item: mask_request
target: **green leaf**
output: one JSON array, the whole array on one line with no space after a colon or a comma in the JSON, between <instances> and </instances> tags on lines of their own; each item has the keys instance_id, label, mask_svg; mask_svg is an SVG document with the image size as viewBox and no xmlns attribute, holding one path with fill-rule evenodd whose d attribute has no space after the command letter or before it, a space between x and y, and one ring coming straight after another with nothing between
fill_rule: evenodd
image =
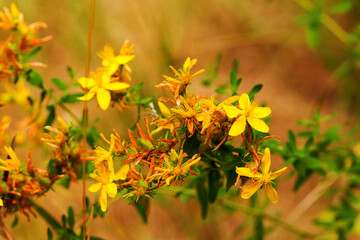
<instances>
[{"instance_id":1,"label":"green leaf","mask_svg":"<svg viewBox=\"0 0 360 240\"><path fill-rule=\"evenodd\" d=\"M65 94L61 97L60 102L65 103L75 103L82 102L76 98L80 97L84 95L83 93L76 93L74 94Z\"/></svg>"},{"instance_id":2,"label":"green leaf","mask_svg":"<svg viewBox=\"0 0 360 240\"><path fill-rule=\"evenodd\" d=\"M53 234L51 230L50 229L49 227L47 230L47 234L48 240L53 240Z\"/></svg>"},{"instance_id":3,"label":"green leaf","mask_svg":"<svg viewBox=\"0 0 360 240\"><path fill-rule=\"evenodd\" d=\"M209 190L208 195L209 202L211 203L215 202L217 198L218 192L221 186L220 181L220 173L219 171L215 169L211 169L209 172L208 177Z\"/></svg>"},{"instance_id":4,"label":"green leaf","mask_svg":"<svg viewBox=\"0 0 360 240\"><path fill-rule=\"evenodd\" d=\"M317 26L309 26L305 28L305 34L306 40L310 48L314 49L318 46L320 42L319 27Z\"/></svg>"},{"instance_id":5,"label":"green leaf","mask_svg":"<svg viewBox=\"0 0 360 240\"><path fill-rule=\"evenodd\" d=\"M307 157L307 158L302 159L303 162L306 167L310 169L321 169L327 166L326 165L326 164L315 158L311 157Z\"/></svg>"},{"instance_id":6,"label":"green leaf","mask_svg":"<svg viewBox=\"0 0 360 240\"><path fill-rule=\"evenodd\" d=\"M43 84L43 80L42 76L38 73L34 71L31 71L27 77L27 81L31 84L37 87L42 89L44 88Z\"/></svg>"},{"instance_id":7,"label":"green leaf","mask_svg":"<svg viewBox=\"0 0 360 240\"><path fill-rule=\"evenodd\" d=\"M56 232L62 229L62 227L60 223L46 210L42 207L33 202L32 201L33 207L33 209L48 223L50 227L54 229Z\"/></svg>"},{"instance_id":8,"label":"green leaf","mask_svg":"<svg viewBox=\"0 0 360 240\"><path fill-rule=\"evenodd\" d=\"M13 229L16 225L17 227L18 221L19 219L17 215L15 215L15 217L11 225L11 226Z\"/></svg>"},{"instance_id":9,"label":"green leaf","mask_svg":"<svg viewBox=\"0 0 360 240\"><path fill-rule=\"evenodd\" d=\"M26 55L25 56L22 61L24 63L25 63L39 53L41 50L42 49L41 46L39 46L35 48L28 54Z\"/></svg>"},{"instance_id":10,"label":"green leaf","mask_svg":"<svg viewBox=\"0 0 360 240\"><path fill-rule=\"evenodd\" d=\"M55 106L53 105L49 105L45 108L47 109L49 113L44 125L45 126L51 126L52 122L53 123L55 119Z\"/></svg>"},{"instance_id":11,"label":"green leaf","mask_svg":"<svg viewBox=\"0 0 360 240\"><path fill-rule=\"evenodd\" d=\"M47 94L47 92L48 91L44 90L41 92L40 99L40 103L42 103L45 98Z\"/></svg>"},{"instance_id":12,"label":"green leaf","mask_svg":"<svg viewBox=\"0 0 360 240\"><path fill-rule=\"evenodd\" d=\"M69 176L70 175L64 175L64 176L58 179L57 182L59 184L65 188L69 188L71 180Z\"/></svg>"},{"instance_id":13,"label":"green leaf","mask_svg":"<svg viewBox=\"0 0 360 240\"><path fill-rule=\"evenodd\" d=\"M290 147L294 152L297 149L296 144L296 138L293 132L291 131L293 130L289 130L288 133L288 142Z\"/></svg>"},{"instance_id":14,"label":"green leaf","mask_svg":"<svg viewBox=\"0 0 360 240\"><path fill-rule=\"evenodd\" d=\"M208 195L206 189L206 188L203 181L199 181L199 182L196 187L197 195L199 202L201 206L201 211L202 219L204 219L207 217L208 209Z\"/></svg>"},{"instance_id":15,"label":"green leaf","mask_svg":"<svg viewBox=\"0 0 360 240\"><path fill-rule=\"evenodd\" d=\"M329 11L332 14L342 14L348 12L353 9L355 5L354 1L350 0L343 0L339 2L332 5Z\"/></svg>"},{"instance_id":16,"label":"green leaf","mask_svg":"<svg viewBox=\"0 0 360 240\"><path fill-rule=\"evenodd\" d=\"M142 98L139 103L141 105L147 105L154 100L155 96L151 96L153 97Z\"/></svg>"},{"instance_id":17,"label":"green leaf","mask_svg":"<svg viewBox=\"0 0 360 240\"><path fill-rule=\"evenodd\" d=\"M56 87L61 90L67 90L67 83L64 81L60 79L56 78L52 78L51 80Z\"/></svg>"},{"instance_id":18,"label":"green leaf","mask_svg":"<svg viewBox=\"0 0 360 240\"><path fill-rule=\"evenodd\" d=\"M147 208L146 204L145 199L143 196L142 198L140 198L138 202L134 203L134 205L137 211L141 217L143 222L146 224L148 219L147 216ZM146 200L149 201L149 200L150 199Z\"/></svg>"},{"instance_id":19,"label":"green leaf","mask_svg":"<svg viewBox=\"0 0 360 240\"><path fill-rule=\"evenodd\" d=\"M254 219L254 239L257 240L263 240L265 235L265 231L263 223L263 218L261 214Z\"/></svg>"},{"instance_id":20,"label":"green leaf","mask_svg":"<svg viewBox=\"0 0 360 240\"><path fill-rule=\"evenodd\" d=\"M226 176L226 191L228 191L236 182L237 176L238 176L235 170L233 169L234 170L229 170L225 172Z\"/></svg>"},{"instance_id":21,"label":"green leaf","mask_svg":"<svg viewBox=\"0 0 360 240\"><path fill-rule=\"evenodd\" d=\"M188 154L188 155L190 158L195 155L195 154L199 152L200 145L200 141L198 139L196 134L193 134L191 138L187 138L185 141L183 148L183 151Z\"/></svg>"},{"instance_id":22,"label":"green leaf","mask_svg":"<svg viewBox=\"0 0 360 240\"><path fill-rule=\"evenodd\" d=\"M136 87L130 87L130 91L136 94L138 94L140 89L141 89L144 84L144 82L139 83Z\"/></svg>"},{"instance_id":23,"label":"green leaf","mask_svg":"<svg viewBox=\"0 0 360 240\"><path fill-rule=\"evenodd\" d=\"M251 101L252 100L253 100L255 95L262 89L263 85L262 84L258 84L254 86L250 91L248 95Z\"/></svg>"},{"instance_id":24,"label":"green leaf","mask_svg":"<svg viewBox=\"0 0 360 240\"><path fill-rule=\"evenodd\" d=\"M334 126L330 127L323 135L325 139L330 141L332 142L340 140L339 129L340 131L340 126Z\"/></svg>"},{"instance_id":25,"label":"green leaf","mask_svg":"<svg viewBox=\"0 0 360 240\"><path fill-rule=\"evenodd\" d=\"M70 78L73 79L77 76L76 75L73 70L70 66L67 66L67 71Z\"/></svg>"},{"instance_id":26,"label":"green leaf","mask_svg":"<svg viewBox=\"0 0 360 240\"><path fill-rule=\"evenodd\" d=\"M242 78L237 78L236 73L235 69L234 71L233 69L230 73L230 77L231 89L232 95L237 95L237 91L240 84L242 80Z\"/></svg>"},{"instance_id":27,"label":"green leaf","mask_svg":"<svg viewBox=\"0 0 360 240\"><path fill-rule=\"evenodd\" d=\"M215 88L215 92L221 94L226 94L232 92L230 90L221 88L217 88L216 90Z\"/></svg>"},{"instance_id":28,"label":"green leaf","mask_svg":"<svg viewBox=\"0 0 360 240\"><path fill-rule=\"evenodd\" d=\"M68 209L68 224L70 228L71 229L73 230L75 222L75 216L73 207L70 206Z\"/></svg>"}]
</instances>

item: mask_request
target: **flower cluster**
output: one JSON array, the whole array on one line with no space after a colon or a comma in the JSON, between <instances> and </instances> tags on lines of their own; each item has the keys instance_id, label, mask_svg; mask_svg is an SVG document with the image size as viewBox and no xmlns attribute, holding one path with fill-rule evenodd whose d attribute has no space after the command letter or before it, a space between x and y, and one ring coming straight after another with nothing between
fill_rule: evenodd
<instances>
[{"instance_id":1,"label":"flower cluster","mask_svg":"<svg viewBox=\"0 0 360 240\"><path fill-rule=\"evenodd\" d=\"M277 193L271 185L271 181L282 173L285 169L269 174L270 158L270 153L267 148L262 163L262 169L259 169L260 161L258 150L259 144L268 138L276 138L272 136L267 136L261 139L255 139L251 133L253 129L259 132L267 133L270 129L262 119L268 116L271 112L270 108L258 106L255 101L251 101L248 94L244 93L240 96L233 96L220 103L213 96L209 97L189 94L188 87L195 76L201 74L205 70L200 70L191 75L191 71L197 60L188 58L181 69L177 71L172 67L175 77L164 76L165 80L156 87L166 90L173 94L173 99L163 97L159 98L158 103L160 116L152 123L156 128L150 132L147 119L145 118L146 133L145 134L137 123L137 129L139 137L135 138L133 132L129 130L129 141L122 140L116 130L109 140L102 136L109 145L109 150L98 147L90 154L96 169L90 176L99 182L89 186L89 191L94 192L101 189L100 204L103 211L107 210L107 196L112 198L116 196L117 191L127 190L123 197L133 202L137 202L142 198L146 199L153 196L155 190L162 186L172 185L182 180L189 175L197 175L192 166L208 164L207 156L201 161L203 153L211 149L210 154L241 134L244 143L244 147L248 152L253 164L249 162L245 167L234 167L244 165L243 160L238 160L232 170L238 174L237 186L241 176L251 179L253 183L249 186L243 187L244 191L241 197L248 198L264 184L271 201L277 203ZM187 142L190 138L198 139L200 148L189 156L188 152L184 152L183 144L179 146L178 143ZM223 167L219 160L216 165ZM118 167L113 167L116 159ZM119 169L115 175L115 169Z\"/></svg>"},{"instance_id":2,"label":"flower cluster","mask_svg":"<svg viewBox=\"0 0 360 240\"><path fill-rule=\"evenodd\" d=\"M103 67L96 70L96 72L91 72L89 77L82 77L77 80L79 84L86 92L86 94L78 99L84 101L90 101L96 94L97 102L102 110L106 110L109 106L111 102L120 110L127 108L125 101L126 91L129 87L128 81L130 80L131 69L128 64L135 56L133 53L134 46L129 46L130 42L126 41L123 45L118 56L115 56L114 49L107 45L104 46L104 50L98 52L98 56L102 59L102 63Z\"/></svg>"},{"instance_id":3,"label":"flower cluster","mask_svg":"<svg viewBox=\"0 0 360 240\"><path fill-rule=\"evenodd\" d=\"M43 64L35 62L31 63L26 62L37 52L36 48L43 43L49 41L53 37L49 36L42 38L38 38L37 33L40 28L47 28L46 24L41 22L36 22L28 25L24 20L23 13L19 12L15 4L11 4L10 9L4 8L0 13L0 29L2 29L14 32L17 35L12 35L0 44L0 80L4 79L9 76L14 76L19 74L24 69L29 66L43 66Z\"/></svg>"}]
</instances>

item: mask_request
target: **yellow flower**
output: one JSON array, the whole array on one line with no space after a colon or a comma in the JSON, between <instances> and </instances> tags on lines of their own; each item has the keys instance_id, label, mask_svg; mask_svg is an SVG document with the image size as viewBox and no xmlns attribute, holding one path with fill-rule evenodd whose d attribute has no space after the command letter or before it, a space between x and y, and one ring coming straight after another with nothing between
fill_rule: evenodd
<instances>
[{"instance_id":1,"label":"yellow flower","mask_svg":"<svg viewBox=\"0 0 360 240\"><path fill-rule=\"evenodd\" d=\"M3 206L3 201L0 197L0 206Z\"/></svg>"},{"instance_id":2,"label":"yellow flower","mask_svg":"<svg viewBox=\"0 0 360 240\"><path fill-rule=\"evenodd\" d=\"M236 101L241 97L237 96L234 96L229 98L217 105L215 103L214 95L213 97L212 95L210 99L204 99L203 101L203 105L200 112L196 115L196 119L200 122L202 122L202 129L201 133L203 134L207 128L209 128L212 124L217 123L218 123L222 120L216 119L214 120L216 121L211 121L214 117L218 117L224 114L222 108L224 105L231 104Z\"/></svg>"},{"instance_id":3,"label":"yellow flower","mask_svg":"<svg viewBox=\"0 0 360 240\"><path fill-rule=\"evenodd\" d=\"M247 177L252 178L253 183L247 186L242 187L243 191L241 195L242 198L247 199L251 197L262 185L265 185L265 191L268 197L272 203L278 203L278 195L276 191L272 186L271 181L275 179L281 175L287 168L287 166L277 171L269 173L271 162L270 156L270 152L269 148L265 148L264 155L262 159L262 173L256 172L255 174L251 169L243 167L237 167L236 170L238 177L243 176Z\"/></svg>"},{"instance_id":4,"label":"yellow flower","mask_svg":"<svg viewBox=\"0 0 360 240\"><path fill-rule=\"evenodd\" d=\"M105 71L102 69L98 69L95 73L91 73L89 78L82 77L77 80L81 87L90 90L83 96L78 98L79 100L84 101L88 101L92 99L96 93L98 103L102 110L106 110L110 104L111 98L111 91L119 91L128 88L129 84L122 82L111 82L111 77L110 73Z\"/></svg>"},{"instance_id":5,"label":"yellow flower","mask_svg":"<svg viewBox=\"0 0 360 240\"><path fill-rule=\"evenodd\" d=\"M25 33L28 29L24 21L24 15L18 11L17 6L13 3L11 3L10 7L10 11L8 8L4 8L3 12L0 11L0 28L7 30L14 30L18 29L21 33Z\"/></svg>"},{"instance_id":6,"label":"yellow flower","mask_svg":"<svg viewBox=\"0 0 360 240\"><path fill-rule=\"evenodd\" d=\"M0 159L0 164L1 164L4 166L0 166L0 170L9 171L19 171L20 162L18 158L13 150L10 146L5 146L4 148L10 158L11 159L5 159L7 160Z\"/></svg>"},{"instance_id":7,"label":"yellow flower","mask_svg":"<svg viewBox=\"0 0 360 240\"><path fill-rule=\"evenodd\" d=\"M99 57L103 59L102 61L102 65L105 67L107 67L110 75L114 74L117 70L119 67L119 65L123 65L128 63L136 56L134 55L124 55L120 53L120 55L119 56L115 56L114 53L114 49L109 46L110 45L105 45L104 48L104 50L100 51L97 53Z\"/></svg>"},{"instance_id":8,"label":"yellow flower","mask_svg":"<svg viewBox=\"0 0 360 240\"><path fill-rule=\"evenodd\" d=\"M262 132L268 132L269 128L264 121L259 118L264 118L271 114L271 109L268 107L258 107L255 101L250 102L249 96L245 93L240 96L239 103L239 109L231 105L223 105L223 109L225 110L226 114L229 118L237 118L233 124L229 132L229 136L236 136L241 134L245 129L246 125L246 121L256 130Z\"/></svg>"},{"instance_id":9,"label":"yellow flower","mask_svg":"<svg viewBox=\"0 0 360 240\"><path fill-rule=\"evenodd\" d=\"M183 164L182 165L183 157L187 156L188 155L181 150L180 149L180 154L176 154L178 153L173 149L171 149L170 158L172 161L177 163L175 167L171 166L166 160L166 162L169 168L162 168L156 167L155 170L157 171L161 171L163 172L161 176L161 178L165 179L166 185L170 185L171 181L177 177L185 174L190 171L190 167L194 165L200 161L201 157L195 158L196 159L191 159Z\"/></svg>"},{"instance_id":10,"label":"yellow flower","mask_svg":"<svg viewBox=\"0 0 360 240\"><path fill-rule=\"evenodd\" d=\"M120 169L115 175L113 167L106 166L103 164L99 165L95 165L95 172L88 175L92 178L98 181L98 183L93 184L89 186L88 190L91 192L96 192L100 190L101 188L100 198L99 202L100 202L101 209L104 213L107 209L107 196L113 198L116 196L117 192L117 187L115 183L112 181L121 180L125 180L127 176L127 174L129 170L129 165L126 165L121 168Z\"/></svg>"}]
</instances>

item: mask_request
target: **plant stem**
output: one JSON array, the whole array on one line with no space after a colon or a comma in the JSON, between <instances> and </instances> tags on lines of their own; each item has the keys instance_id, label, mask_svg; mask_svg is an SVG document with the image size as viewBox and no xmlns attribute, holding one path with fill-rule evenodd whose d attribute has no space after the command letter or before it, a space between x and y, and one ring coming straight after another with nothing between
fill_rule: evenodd
<instances>
[{"instance_id":1,"label":"plant stem","mask_svg":"<svg viewBox=\"0 0 360 240\"><path fill-rule=\"evenodd\" d=\"M348 33L334 20L327 14L326 13L322 13L321 20L325 27L331 32L344 44L346 44L347 40ZM294 0L297 4L303 8L304 10L309 11L314 7L314 3L310 0Z\"/></svg>"},{"instance_id":2,"label":"plant stem","mask_svg":"<svg viewBox=\"0 0 360 240\"><path fill-rule=\"evenodd\" d=\"M328 181L324 182L321 182L315 186L312 191L307 194L305 198L299 203L296 206L290 213L287 217L286 220L290 222L295 222L305 211L309 209L309 207L313 205L331 185L333 185L337 179L338 178L332 177L327 177Z\"/></svg>"},{"instance_id":3,"label":"plant stem","mask_svg":"<svg viewBox=\"0 0 360 240\"><path fill-rule=\"evenodd\" d=\"M229 207L235 210L249 215L256 216L261 216L266 219L272 222L278 226L290 232L295 234L302 238L309 239L313 239L318 235L311 233L310 233L298 228L295 226L284 221L277 217L271 215L264 212L260 209L253 208L235 203L229 200L222 199L221 201L224 206Z\"/></svg>"},{"instance_id":4,"label":"plant stem","mask_svg":"<svg viewBox=\"0 0 360 240\"><path fill-rule=\"evenodd\" d=\"M263 210L246 206L226 199L219 199L219 203L223 204L222 205L245 214L255 216L261 216L287 231L297 235L302 238L305 239L313 239L317 237L317 235L303 230L298 228L295 226L284 221L277 217L276 217L264 212ZM191 189L187 189L183 188L179 189L175 189L167 188L171 191L176 193L178 192L182 192L195 198L197 194L196 194L195 190Z\"/></svg>"},{"instance_id":5,"label":"plant stem","mask_svg":"<svg viewBox=\"0 0 360 240\"><path fill-rule=\"evenodd\" d=\"M95 6L95 0L91 0L90 5L89 23L88 30L87 46L86 67L85 74L87 78L90 74L90 69L91 51L91 47L92 33L94 24ZM83 240L87 239L86 238L86 180L86 162L85 159L82 163L82 208L83 236ZM87 130L88 110L87 101L84 102L83 115L83 138L85 153L87 150Z\"/></svg>"},{"instance_id":6,"label":"plant stem","mask_svg":"<svg viewBox=\"0 0 360 240\"><path fill-rule=\"evenodd\" d=\"M79 118L67 107L62 103L59 103L59 99L57 97L53 95L51 91L47 90L46 90L51 98L55 101L55 104L56 102L58 106L59 106L66 112L80 125L81 125L81 122Z\"/></svg>"},{"instance_id":7,"label":"plant stem","mask_svg":"<svg viewBox=\"0 0 360 240\"><path fill-rule=\"evenodd\" d=\"M0 220L1 232L2 230L1 235L4 237L9 240L13 240L13 238L11 236L4 223L3 220L1 213L0 214Z\"/></svg>"}]
</instances>

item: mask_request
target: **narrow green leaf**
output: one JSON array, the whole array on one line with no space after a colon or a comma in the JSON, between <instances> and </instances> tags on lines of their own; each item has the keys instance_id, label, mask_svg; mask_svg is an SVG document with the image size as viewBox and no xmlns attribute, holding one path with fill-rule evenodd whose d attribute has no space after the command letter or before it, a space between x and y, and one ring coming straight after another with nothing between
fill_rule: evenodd
<instances>
[{"instance_id":1,"label":"narrow green leaf","mask_svg":"<svg viewBox=\"0 0 360 240\"><path fill-rule=\"evenodd\" d=\"M62 229L62 227L60 223L46 210L42 207L33 202L32 202L34 210L48 223L50 227L54 229L56 232Z\"/></svg>"},{"instance_id":2,"label":"narrow green leaf","mask_svg":"<svg viewBox=\"0 0 360 240\"><path fill-rule=\"evenodd\" d=\"M68 209L68 224L70 228L71 229L73 230L75 222L75 216L73 207L70 206Z\"/></svg>"},{"instance_id":3,"label":"narrow green leaf","mask_svg":"<svg viewBox=\"0 0 360 240\"><path fill-rule=\"evenodd\" d=\"M41 50L42 49L41 46L39 46L35 48L28 54L23 58L22 62L25 63L39 53Z\"/></svg>"},{"instance_id":4,"label":"narrow green leaf","mask_svg":"<svg viewBox=\"0 0 360 240\"><path fill-rule=\"evenodd\" d=\"M257 240L263 240L265 235L265 231L263 223L263 217L260 215L254 219L254 239Z\"/></svg>"},{"instance_id":5,"label":"narrow green leaf","mask_svg":"<svg viewBox=\"0 0 360 240\"><path fill-rule=\"evenodd\" d=\"M37 87L42 89L44 88L43 84L43 80L42 76L38 73L34 71L31 71L27 77L27 81L31 84Z\"/></svg>"},{"instance_id":6,"label":"narrow green leaf","mask_svg":"<svg viewBox=\"0 0 360 240\"><path fill-rule=\"evenodd\" d=\"M61 97L60 102L65 103L77 103L81 101L76 98L83 96L85 94L81 93L77 93L73 94L65 94Z\"/></svg>"},{"instance_id":7,"label":"narrow green leaf","mask_svg":"<svg viewBox=\"0 0 360 240\"><path fill-rule=\"evenodd\" d=\"M48 240L53 240L53 234L51 230L50 229L49 227L47 230L47 234Z\"/></svg>"},{"instance_id":8,"label":"narrow green leaf","mask_svg":"<svg viewBox=\"0 0 360 240\"><path fill-rule=\"evenodd\" d=\"M154 100L155 96L151 96L153 97L142 98L139 103L141 104L139 105L147 105Z\"/></svg>"},{"instance_id":9,"label":"narrow green leaf","mask_svg":"<svg viewBox=\"0 0 360 240\"><path fill-rule=\"evenodd\" d=\"M49 113L44 125L45 126L51 126L52 122L53 123L55 119L55 106L53 105L49 105L46 107Z\"/></svg>"},{"instance_id":10,"label":"narrow green leaf","mask_svg":"<svg viewBox=\"0 0 360 240\"><path fill-rule=\"evenodd\" d=\"M317 48L320 42L319 28L316 24L315 26L310 25L305 28L305 34L306 40L310 48L314 49Z\"/></svg>"},{"instance_id":11,"label":"narrow green leaf","mask_svg":"<svg viewBox=\"0 0 360 240\"><path fill-rule=\"evenodd\" d=\"M206 189L206 188L203 181L202 181L198 183L196 187L197 195L199 202L201 206L201 214L203 219L205 219L207 217L208 209L208 195Z\"/></svg>"},{"instance_id":12,"label":"narrow green leaf","mask_svg":"<svg viewBox=\"0 0 360 240\"><path fill-rule=\"evenodd\" d=\"M214 92L221 94L226 94L232 92L228 89L218 88L214 90L216 91Z\"/></svg>"},{"instance_id":13,"label":"narrow green leaf","mask_svg":"<svg viewBox=\"0 0 360 240\"><path fill-rule=\"evenodd\" d=\"M262 89L263 85L262 84L258 84L254 86L250 91L248 95L251 100L253 100L255 95Z\"/></svg>"},{"instance_id":14,"label":"narrow green leaf","mask_svg":"<svg viewBox=\"0 0 360 240\"><path fill-rule=\"evenodd\" d=\"M354 1L350 0L343 0L341 1L336 3L330 8L329 12L333 14L343 14L348 12L353 9L355 5Z\"/></svg>"},{"instance_id":15,"label":"narrow green leaf","mask_svg":"<svg viewBox=\"0 0 360 240\"><path fill-rule=\"evenodd\" d=\"M142 198L140 198L138 202L134 203L134 205L137 211L141 217L143 222L146 223L147 223L148 218L147 217L147 208L146 204L145 199L143 196ZM146 200L149 201L149 200L150 199Z\"/></svg>"},{"instance_id":16,"label":"narrow green leaf","mask_svg":"<svg viewBox=\"0 0 360 240\"><path fill-rule=\"evenodd\" d=\"M15 217L11 225L12 229L13 228L16 226L17 226L19 218L16 214Z\"/></svg>"},{"instance_id":17,"label":"narrow green leaf","mask_svg":"<svg viewBox=\"0 0 360 240\"><path fill-rule=\"evenodd\" d=\"M73 79L77 76L76 75L73 70L70 66L67 66L67 71L70 78Z\"/></svg>"},{"instance_id":18,"label":"narrow green leaf","mask_svg":"<svg viewBox=\"0 0 360 240\"><path fill-rule=\"evenodd\" d=\"M226 191L227 191L233 186L234 186L235 183L237 178L237 174L235 170L233 169L234 170L229 170L225 172L226 174Z\"/></svg>"},{"instance_id":19,"label":"narrow green leaf","mask_svg":"<svg viewBox=\"0 0 360 240\"><path fill-rule=\"evenodd\" d=\"M67 88L67 83L64 81L58 78L52 78L51 80L56 87L61 90L66 90Z\"/></svg>"},{"instance_id":20,"label":"narrow green leaf","mask_svg":"<svg viewBox=\"0 0 360 240\"><path fill-rule=\"evenodd\" d=\"M211 203L215 202L217 198L218 192L221 186L220 181L220 173L219 171L215 169L211 169L209 172L208 177L208 182L209 186L208 197L210 203Z\"/></svg>"}]
</instances>

